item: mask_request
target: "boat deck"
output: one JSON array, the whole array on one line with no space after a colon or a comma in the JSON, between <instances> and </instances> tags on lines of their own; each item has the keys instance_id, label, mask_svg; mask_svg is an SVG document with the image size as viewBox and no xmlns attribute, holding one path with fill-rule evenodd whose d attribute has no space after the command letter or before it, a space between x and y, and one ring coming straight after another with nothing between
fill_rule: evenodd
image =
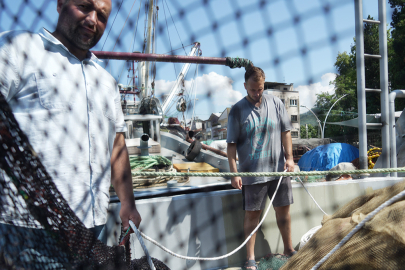
<instances>
[{"instance_id":1,"label":"boat deck","mask_svg":"<svg viewBox=\"0 0 405 270\"><path fill-rule=\"evenodd\" d=\"M136 199L140 199L158 197L164 195L175 195L178 193L185 193L183 192L192 193L193 191L197 192L197 190L201 191L202 189L209 190L216 190L220 189L222 190L231 188L231 183L230 178L218 177L189 177L189 181L183 183L179 183L174 187L169 187L165 185L141 187L134 189L134 192ZM178 164L180 163L185 164L189 163L192 164L197 162L187 160L184 155L178 153L164 147L161 147L161 153L152 153L149 155L158 155L166 157L172 160L172 164ZM110 192L111 202L117 202L118 198L115 192Z\"/></svg>"}]
</instances>

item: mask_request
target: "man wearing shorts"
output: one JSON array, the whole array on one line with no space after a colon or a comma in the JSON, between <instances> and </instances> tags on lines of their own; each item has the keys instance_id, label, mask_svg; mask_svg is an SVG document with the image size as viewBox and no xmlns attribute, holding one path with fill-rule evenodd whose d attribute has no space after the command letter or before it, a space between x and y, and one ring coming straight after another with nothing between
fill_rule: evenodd
<instances>
[{"instance_id":1,"label":"man wearing shorts","mask_svg":"<svg viewBox=\"0 0 405 270\"><path fill-rule=\"evenodd\" d=\"M292 152L292 143L290 131L292 127L289 116L282 101L278 98L271 95L263 95L265 75L262 69L252 66L246 71L244 85L248 95L234 105L229 113L227 138L228 148L228 158L231 172L238 172L236 161L236 150L238 154L240 172L278 172L286 170L290 172L294 171L294 164ZM243 209L245 210L244 227L245 239L249 236L258 224L261 213L265 206L267 195L271 200L278 183L278 177L232 177L231 183L233 187L242 190L243 200ZM286 177L282 180L273 202L277 222L284 244L284 254L290 256L294 254L291 237L291 220L289 210L293 200L290 178ZM247 243L247 260L245 265L246 269L256 269L254 250L256 232Z\"/></svg>"}]
</instances>

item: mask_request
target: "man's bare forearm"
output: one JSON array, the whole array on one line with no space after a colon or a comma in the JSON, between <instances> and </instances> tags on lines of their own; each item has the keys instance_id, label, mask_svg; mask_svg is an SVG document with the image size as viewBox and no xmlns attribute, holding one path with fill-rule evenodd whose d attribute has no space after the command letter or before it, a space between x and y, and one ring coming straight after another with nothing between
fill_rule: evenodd
<instances>
[{"instance_id":1,"label":"man's bare forearm","mask_svg":"<svg viewBox=\"0 0 405 270\"><path fill-rule=\"evenodd\" d=\"M292 147L292 143L291 132L289 132L291 131L281 132L282 142L284 149L285 158L288 159L293 159Z\"/></svg>"},{"instance_id":2,"label":"man's bare forearm","mask_svg":"<svg viewBox=\"0 0 405 270\"><path fill-rule=\"evenodd\" d=\"M132 178L127 147L126 147L124 135L121 133L117 133L115 141L111 158L111 170L112 184L114 187L116 193L122 203L135 205L132 183Z\"/></svg>"},{"instance_id":3,"label":"man's bare forearm","mask_svg":"<svg viewBox=\"0 0 405 270\"><path fill-rule=\"evenodd\" d=\"M228 161L229 163L230 168L230 172L238 172L237 168L236 159L236 152L237 146L236 148L236 143L228 143L227 148Z\"/></svg>"},{"instance_id":4,"label":"man's bare forearm","mask_svg":"<svg viewBox=\"0 0 405 270\"><path fill-rule=\"evenodd\" d=\"M289 131L285 132L282 132L281 139L282 137L282 143L284 148L285 156L286 161L284 166L284 170L286 170L289 172L293 172L294 170L295 165L294 163L292 149L292 143L291 132Z\"/></svg>"},{"instance_id":5,"label":"man's bare forearm","mask_svg":"<svg viewBox=\"0 0 405 270\"><path fill-rule=\"evenodd\" d=\"M227 148L227 152L229 165L230 167L230 172L238 172L237 168L236 159L236 154L237 148L236 143L228 143ZM242 181L241 177L237 177L239 176L235 177L231 177L231 185L235 188L241 190L242 188Z\"/></svg>"}]
</instances>

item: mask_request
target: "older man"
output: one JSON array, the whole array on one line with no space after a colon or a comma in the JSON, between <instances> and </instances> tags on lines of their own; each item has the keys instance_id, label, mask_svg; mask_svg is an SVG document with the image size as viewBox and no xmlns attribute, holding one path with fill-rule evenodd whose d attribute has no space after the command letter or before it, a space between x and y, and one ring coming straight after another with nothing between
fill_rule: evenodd
<instances>
[{"instance_id":1,"label":"older man","mask_svg":"<svg viewBox=\"0 0 405 270\"><path fill-rule=\"evenodd\" d=\"M14 115L60 191L72 209L85 225L99 235L106 221L109 198L109 189L112 183L121 203L120 215L124 228L128 228L131 219L138 227L142 219L135 206L128 155L123 134L126 129L120 103L120 96L115 79L97 63L97 58L88 50L96 45L104 33L111 10L111 0L57 0L57 11L59 15L56 30L52 33L43 28L38 34L24 31L13 31L0 34L0 90L13 110ZM7 206L7 214L0 217L1 224L22 225L37 229L42 228L30 215L26 209L16 209L12 203ZM9 181L5 175L0 172L0 176ZM7 200L3 198L2 203L7 205Z\"/></svg>"},{"instance_id":2,"label":"older man","mask_svg":"<svg viewBox=\"0 0 405 270\"><path fill-rule=\"evenodd\" d=\"M247 92L247 96L234 105L229 113L227 138L228 148L228 157L231 172L238 172L236 161L236 151L239 158L239 172L276 172L285 170L294 171L294 164L292 152L292 143L290 131L292 127L289 117L281 100L271 95L263 95L265 75L262 69L258 67L251 67L246 71L244 85ZM244 228L245 237L248 237L258 224L261 213L265 206L267 195L270 199L275 192L278 182L275 177L232 177L231 182L233 187L242 190L243 202L243 207L245 211ZM276 214L276 219L284 245L284 253L291 256L295 253L292 245L291 234L291 222L289 210L293 200L290 178L284 178L275 196L273 203ZM249 269L257 269L254 251L256 232L246 244L247 258L244 268Z\"/></svg>"}]
</instances>

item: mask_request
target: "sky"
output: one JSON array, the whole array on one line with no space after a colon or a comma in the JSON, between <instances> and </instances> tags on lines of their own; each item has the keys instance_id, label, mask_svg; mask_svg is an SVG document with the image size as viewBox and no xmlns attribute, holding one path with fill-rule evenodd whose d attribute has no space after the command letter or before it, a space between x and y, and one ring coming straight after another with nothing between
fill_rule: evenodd
<instances>
[{"instance_id":1,"label":"sky","mask_svg":"<svg viewBox=\"0 0 405 270\"><path fill-rule=\"evenodd\" d=\"M312 108L315 102L317 94L324 92L333 93L334 86L329 83L334 80L336 71L334 64L338 53L350 50L355 35L354 0L276 0L270 1L252 0L159 0L156 46L156 53L164 54L176 49L173 53L183 55L190 53L192 43L197 41L201 43L202 56L211 57L236 57L247 58L266 72L266 81L294 84L294 90L300 92L300 104ZM244 69L231 69L225 66L211 65L192 65L186 77L185 89L187 100L197 99L195 109L191 105L185 116L189 119L193 115L205 120L214 112L218 113L231 106L246 95L244 87ZM113 6L105 34L93 50L115 51L119 52L142 51L145 31L145 0L112 0ZM54 31L57 20L56 0L0 0L4 5L0 12L0 31L23 30L37 31L44 27L50 31ZM168 93L182 67L182 64L164 63L157 63L156 82L156 94L159 98ZM128 84L127 72L124 61L110 61L106 68L121 84ZM364 2L363 15L378 18L378 0ZM387 21L390 22L392 11L387 2ZM171 109L168 114L174 114L175 110ZM301 108L301 114L307 109ZM108 63L104 60L102 67Z\"/></svg>"}]
</instances>

